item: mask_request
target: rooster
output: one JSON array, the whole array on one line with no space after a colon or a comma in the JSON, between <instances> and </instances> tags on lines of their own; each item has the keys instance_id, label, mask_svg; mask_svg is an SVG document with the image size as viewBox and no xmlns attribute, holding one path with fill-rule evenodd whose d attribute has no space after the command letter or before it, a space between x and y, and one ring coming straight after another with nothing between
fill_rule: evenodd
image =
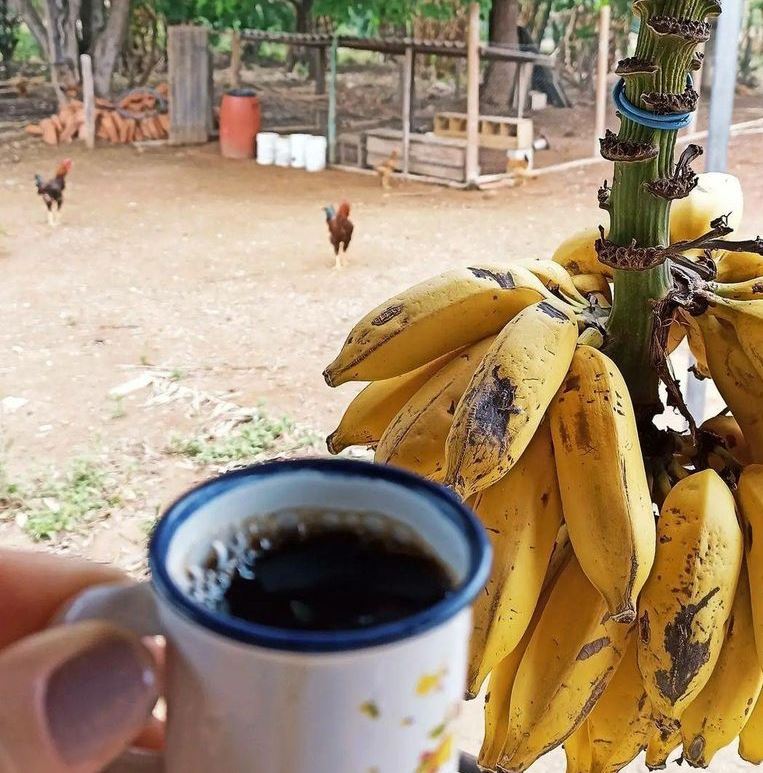
<instances>
[{"instance_id":1,"label":"rooster","mask_svg":"<svg viewBox=\"0 0 763 773\"><path fill-rule=\"evenodd\" d=\"M340 269L344 266L340 254L340 246L342 249L342 253L346 253L352 237L354 227L349 218L350 210L350 206L348 202L342 201L336 211L333 206L328 205L323 208L326 215L326 220L330 236L330 242L334 248L335 256L335 268Z\"/></svg>"},{"instance_id":2,"label":"rooster","mask_svg":"<svg viewBox=\"0 0 763 773\"><path fill-rule=\"evenodd\" d=\"M59 165L56 170L55 175L52 179L45 181L40 174L36 174L34 178L37 189L37 193L41 196L48 210L48 223L52 226L57 225L60 221L60 211L63 204L63 192L65 188L65 183L66 177L72 166L72 159L65 159ZM55 213L53 207L54 203L56 207Z\"/></svg>"}]
</instances>

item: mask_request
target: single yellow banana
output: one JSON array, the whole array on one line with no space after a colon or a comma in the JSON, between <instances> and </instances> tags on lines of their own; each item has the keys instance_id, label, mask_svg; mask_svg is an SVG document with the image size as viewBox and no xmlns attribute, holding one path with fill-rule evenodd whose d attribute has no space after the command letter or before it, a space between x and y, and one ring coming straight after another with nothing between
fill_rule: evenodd
<instances>
[{"instance_id":1,"label":"single yellow banana","mask_svg":"<svg viewBox=\"0 0 763 773\"><path fill-rule=\"evenodd\" d=\"M406 468L423 476L438 480L442 478L444 467L445 442L452 423L455 409L476 369L494 340L491 336L463 350L453 359L441 368L412 395L390 422L377 444L374 461Z\"/></svg>"},{"instance_id":2,"label":"single yellow banana","mask_svg":"<svg viewBox=\"0 0 763 773\"><path fill-rule=\"evenodd\" d=\"M478 693L487 675L514 650L529 624L537 603L562 519L562 511L554 462L554 455L548 422L544 421L517 463L507 475L475 496L472 506L486 530L493 546L492 572L484 591L478 596L473 608L473 624L466 693L472 697Z\"/></svg>"},{"instance_id":3,"label":"single yellow banana","mask_svg":"<svg viewBox=\"0 0 763 773\"><path fill-rule=\"evenodd\" d=\"M604 597L611 615L621 622L632 622L636 615L636 599L649 574L654 559L655 543L654 516L633 408L624 379L613 362L599 350L581 345L575 352L567 375L551 405L550 414L555 456L565 520L575 553L589 579Z\"/></svg>"},{"instance_id":4,"label":"single yellow banana","mask_svg":"<svg viewBox=\"0 0 763 773\"><path fill-rule=\"evenodd\" d=\"M512 692L508 736L499 767L512 771L525 771L536 759L568 738L586 718L609 683L625 651L632 626L609 619L603 598L585 576L576 558L572 556L565 565L555 583L522 659Z\"/></svg>"},{"instance_id":5,"label":"single yellow banana","mask_svg":"<svg viewBox=\"0 0 763 773\"><path fill-rule=\"evenodd\" d=\"M589 722L586 720L570 735L564 743L564 749L566 757L566 773L589 773L591 770L591 754L592 750L589 732Z\"/></svg>"},{"instance_id":6,"label":"single yellow banana","mask_svg":"<svg viewBox=\"0 0 763 773\"><path fill-rule=\"evenodd\" d=\"M743 350L756 369L761 379L763 379L763 300L751 301L744 301L720 299L716 297L711 301L706 313L725 321L733 326L736 336Z\"/></svg>"},{"instance_id":7,"label":"single yellow banana","mask_svg":"<svg viewBox=\"0 0 763 773\"><path fill-rule=\"evenodd\" d=\"M505 747L509 726L511 702L511 695L521 661L553 587L563 568L571 556L571 549L562 526L545 577L541 594L527 629L514 650L495 667L490 676L485 699L484 718L485 733L478 759L479 766L493 771L497 766Z\"/></svg>"},{"instance_id":8,"label":"single yellow banana","mask_svg":"<svg viewBox=\"0 0 763 773\"><path fill-rule=\"evenodd\" d=\"M559 244L552 257L553 261L560 264L572 275L587 274L602 274L608 277L613 277L613 269L599 261L595 247L595 243L600 237L599 228L595 227L579 231L569 237Z\"/></svg>"},{"instance_id":9,"label":"single yellow banana","mask_svg":"<svg viewBox=\"0 0 763 773\"><path fill-rule=\"evenodd\" d=\"M671 719L676 720L707 683L721 651L725 624L731 612L742 560L743 542L737 519L733 496L716 472L708 469L691 475L678 482L665 499L657 526L657 547L654 567L639 599L639 633L638 662L655 714L664 730Z\"/></svg>"},{"instance_id":10,"label":"single yellow banana","mask_svg":"<svg viewBox=\"0 0 763 773\"><path fill-rule=\"evenodd\" d=\"M369 381L389 378L406 373L427 363L442 355L496 333L522 309L550 295L540 281L523 267L472 266L453 270L418 284L397 295L370 312L353 327L338 356L324 371L324 378L330 387L353 380Z\"/></svg>"},{"instance_id":11,"label":"single yellow banana","mask_svg":"<svg viewBox=\"0 0 763 773\"><path fill-rule=\"evenodd\" d=\"M698 183L687 197L673 201L671 205L670 218L670 243L698 238L710 230L710 222L723 215L729 215L729 226L734 229L738 229L743 213L743 194L739 179L732 175L714 172L698 174Z\"/></svg>"},{"instance_id":12,"label":"single yellow banana","mask_svg":"<svg viewBox=\"0 0 763 773\"><path fill-rule=\"evenodd\" d=\"M717 295L725 299L749 301L763 299L763 276L756 276L755 278L744 281L727 283L717 282L713 282L709 284L709 289ZM756 256L761 258L763 262L763 256ZM763 271L763 264L761 268Z\"/></svg>"},{"instance_id":13,"label":"single yellow banana","mask_svg":"<svg viewBox=\"0 0 763 773\"><path fill-rule=\"evenodd\" d=\"M718 415L708 419L699 426L701 430L717 439L718 444L724 448L741 464L745 466L751 463L749 448L737 421L732 415ZM720 458L721 468L726 466Z\"/></svg>"},{"instance_id":14,"label":"single yellow banana","mask_svg":"<svg viewBox=\"0 0 763 773\"><path fill-rule=\"evenodd\" d=\"M358 445L372 445L377 443L387 427L402 407L433 375L458 354L457 350L403 375L370 383L351 401L344 413L338 427L327 437L327 446L330 453L337 454L349 446Z\"/></svg>"},{"instance_id":15,"label":"single yellow banana","mask_svg":"<svg viewBox=\"0 0 763 773\"><path fill-rule=\"evenodd\" d=\"M747 282L763 276L763 256L756 253L724 251L717 259L717 281L725 283Z\"/></svg>"},{"instance_id":16,"label":"single yellow banana","mask_svg":"<svg viewBox=\"0 0 763 773\"><path fill-rule=\"evenodd\" d=\"M651 705L645 690L637 662L637 643L635 635L630 641L627 650L612 680L593 709L588 718L591 753L590 765L585 773L616 773L632 761L647 744L654 727L651 717Z\"/></svg>"},{"instance_id":17,"label":"single yellow banana","mask_svg":"<svg viewBox=\"0 0 763 773\"><path fill-rule=\"evenodd\" d=\"M681 744L680 729L677 722L673 726L668 729L655 727L650 737L646 748L645 761L646 767L650 770L660 770L665 768L669 757Z\"/></svg>"},{"instance_id":18,"label":"single yellow banana","mask_svg":"<svg viewBox=\"0 0 763 773\"><path fill-rule=\"evenodd\" d=\"M608 279L604 274L598 273L592 273L590 274L580 274L572 277L572 281L576 289L588 300L591 296L595 296L604 307L611 306L612 300L612 294Z\"/></svg>"},{"instance_id":19,"label":"single yellow banana","mask_svg":"<svg viewBox=\"0 0 763 773\"><path fill-rule=\"evenodd\" d=\"M695 360L694 366L698 374L706 378L710 376L709 368L707 362L707 355L704 342L699 325L695 318L680 309L673 324L677 323L683 327L689 348Z\"/></svg>"},{"instance_id":20,"label":"single yellow banana","mask_svg":"<svg viewBox=\"0 0 763 773\"><path fill-rule=\"evenodd\" d=\"M755 765L763 764L763 694L760 695L745 725L740 734L738 752L740 757L744 760Z\"/></svg>"},{"instance_id":21,"label":"single yellow banana","mask_svg":"<svg viewBox=\"0 0 763 773\"><path fill-rule=\"evenodd\" d=\"M476 372L456 409L446 448L447 471L446 482L465 499L494 483L507 473L520 457L535 433L569 366L576 344L578 332L577 323L567 307L557 301L542 301L524 309L499 333Z\"/></svg>"},{"instance_id":22,"label":"single yellow banana","mask_svg":"<svg viewBox=\"0 0 763 773\"><path fill-rule=\"evenodd\" d=\"M737 498L741 512L746 544L746 562L749 576L753 617L758 656L761 667L763 667L763 464L753 464L744 469L738 481Z\"/></svg>"},{"instance_id":23,"label":"single yellow banana","mask_svg":"<svg viewBox=\"0 0 763 773\"><path fill-rule=\"evenodd\" d=\"M743 569L740 576L735 599L726 627L725 639L717 662L710 678L703 689L684 711L680 719L684 758L691 766L705 768L709 766L715 754L730 743L738 736L759 696L763 682L763 672L756 653L748 573Z\"/></svg>"},{"instance_id":24,"label":"single yellow banana","mask_svg":"<svg viewBox=\"0 0 763 773\"><path fill-rule=\"evenodd\" d=\"M510 265L519 265L526 268L543 283L546 288L554 295L575 305L588 306L587 300L578 290L572 276L558 263L551 260L520 259Z\"/></svg>"},{"instance_id":25,"label":"single yellow banana","mask_svg":"<svg viewBox=\"0 0 763 773\"><path fill-rule=\"evenodd\" d=\"M717 388L739 424L749 447L751 459L756 462L763 462L763 382L753 364L743 350L733 328L728 322L716 318L708 314L703 314L695 318L701 330L707 356L708 367Z\"/></svg>"}]
</instances>

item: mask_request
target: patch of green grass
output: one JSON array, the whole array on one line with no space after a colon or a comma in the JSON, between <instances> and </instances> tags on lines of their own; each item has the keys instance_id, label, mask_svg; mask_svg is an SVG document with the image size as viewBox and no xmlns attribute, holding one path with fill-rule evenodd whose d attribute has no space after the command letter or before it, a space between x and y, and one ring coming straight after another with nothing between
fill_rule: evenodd
<instances>
[{"instance_id":1,"label":"patch of green grass","mask_svg":"<svg viewBox=\"0 0 763 773\"><path fill-rule=\"evenodd\" d=\"M172 439L167 450L171 454L186 456L200 464L221 464L254 461L268 453L291 451L312 446L316 441L310 434L297 430L293 422L287 418L274 418L258 412L252 415L251 421L241 425L228 435L222 437L194 436L185 438L177 437Z\"/></svg>"},{"instance_id":2,"label":"patch of green grass","mask_svg":"<svg viewBox=\"0 0 763 773\"><path fill-rule=\"evenodd\" d=\"M76 459L63 476L47 478L39 481L34 491L27 491L16 508L21 514L20 522L27 533L35 540L49 540L61 533L81 528L103 511L119 503L119 498L113 490L113 485L104 469L86 459Z\"/></svg>"},{"instance_id":3,"label":"patch of green grass","mask_svg":"<svg viewBox=\"0 0 763 773\"><path fill-rule=\"evenodd\" d=\"M4 466L0 462L0 510L7 510L16 509L23 500L23 492L19 483L11 481Z\"/></svg>"},{"instance_id":4,"label":"patch of green grass","mask_svg":"<svg viewBox=\"0 0 763 773\"><path fill-rule=\"evenodd\" d=\"M170 381L175 382L181 381L187 377L186 372L178 368L174 368L171 372L169 376Z\"/></svg>"}]
</instances>

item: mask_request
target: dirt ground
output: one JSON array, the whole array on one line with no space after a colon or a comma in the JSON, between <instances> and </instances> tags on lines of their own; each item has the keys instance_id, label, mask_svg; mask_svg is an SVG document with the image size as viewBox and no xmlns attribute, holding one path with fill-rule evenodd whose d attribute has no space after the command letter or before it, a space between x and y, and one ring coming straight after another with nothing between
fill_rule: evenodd
<instances>
[{"instance_id":1,"label":"dirt ground","mask_svg":"<svg viewBox=\"0 0 763 773\"><path fill-rule=\"evenodd\" d=\"M264 439L246 440L261 454L322 451L316 437L331 430L356 386L329 391L320 375L358 316L402 287L463 262L550 256L556 244L570 232L602 221L594 192L610 168L601 164L527 182L518 188L493 192L462 192L402 183L386 194L375 178L330 171L316 175L220 159L215 145L140 153L131 148L100 148L89 155L78 145L65 150L74 160L61 227L50 229L32 184L33 173L51 171L62 152L26 143L0 155L0 379L0 543L81 553L141 573L146 534L161 507L195 481L242 455L222 444L248 426L262 430ZM96 507L72 509L67 526L42 543L31 540L29 514L65 517L71 502L61 493L75 459L88 459L97 473ZM763 201L762 134L732 139L730 160L746 191L745 232L754 233ZM321 207L342 197L351 201L356 229L347 269L335 271ZM479 706L471 706L465 719L463 746L474 749L478 742ZM537 769L562 770L558 755ZM729 756L716 770L737 769ZM278 424L283 415L296 424Z\"/></svg>"}]
</instances>

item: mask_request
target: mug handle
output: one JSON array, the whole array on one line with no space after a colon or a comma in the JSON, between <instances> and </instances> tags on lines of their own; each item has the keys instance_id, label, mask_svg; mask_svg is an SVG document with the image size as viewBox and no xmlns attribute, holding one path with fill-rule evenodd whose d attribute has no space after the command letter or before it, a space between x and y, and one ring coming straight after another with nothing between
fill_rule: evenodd
<instances>
[{"instance_id":1,"label":"mug handle","mask_svg":"<svg viewBox=\"0 0 763 773\"><path fill-rule=\"evenodd\" d=\"M163 631L152 590L148 582L136 583L117 583L100 585L89 588L73 599L54 619L53 624L70 624L87 620L95 620L111 622L141 637L161 635ZM156 751L132 748L127 750L109 766L104 769L104 773L164 773L163 755Z\"/></svg>"}]
</instances>

